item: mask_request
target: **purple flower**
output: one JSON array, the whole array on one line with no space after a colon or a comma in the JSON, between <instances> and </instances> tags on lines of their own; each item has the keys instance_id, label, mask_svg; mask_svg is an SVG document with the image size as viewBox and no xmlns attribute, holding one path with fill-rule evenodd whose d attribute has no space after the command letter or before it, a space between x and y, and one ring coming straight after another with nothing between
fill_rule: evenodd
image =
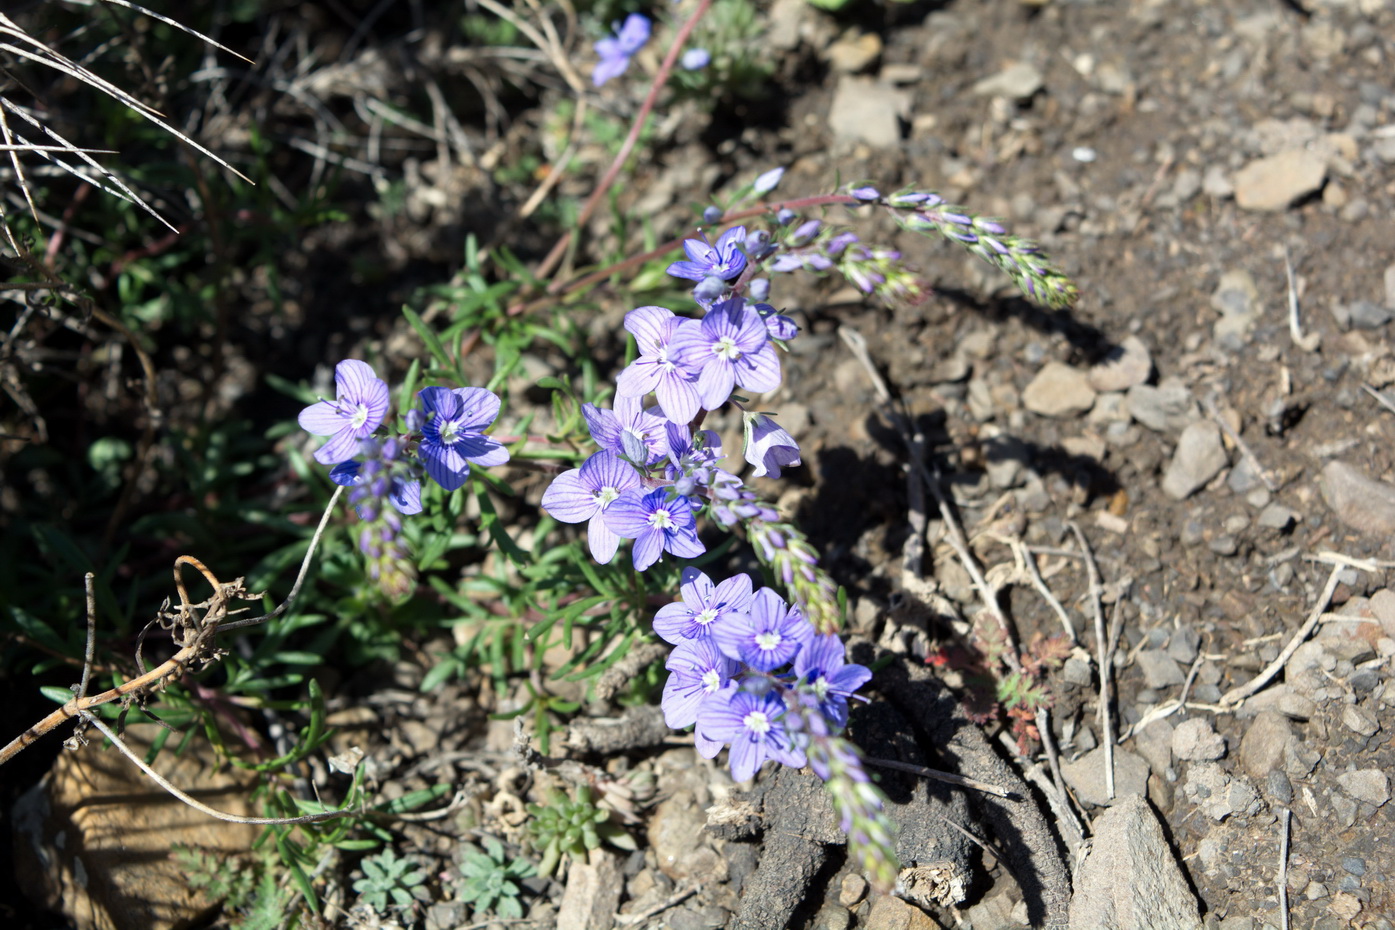
<instances>
[{"instance_id":1,"label":"purple flower","mask_svg":"<svg viewBox=\"0 0 1395 930\"><path fill-rule=\"evenodd\" d=\"M606 509L605 517L610 528L622 538L634 539L633 564L636 571L644 571L660 558L664 550L683 558L695 558L706 550L696 535L696 521L690 501L682 496L670 497L669 488L659 488L646 494L637 489L627 490Z\"/></svg>"},{"instance_id":2,"label":"purple flower","mask_svg":"<svg viewBox=\"0 0 1395 930\"><path fill-rule=\"evenodd\" d=\"M555 478L543 495L542 506L557 520L569 523L587 522L588 543L592 556L601 564L609 563L618 548L619 538L606 522L604 512L624 491L640 487L642 482L634 467L611 452L603 450L589 457L580 467L566 471Z\"/></svg>"},{"instance_id":3,"label":"purple flower","mask_svg":"<svg viewBox=\"0 0 1395 930\"><path fill-rule=\"evenodd\" d=\"M805 754L794 745L782 720L786 709L778 693L772 691L759 695L731 686L706 698L699 710L698 730L710 739L730 743L730 770L735 781L746 781L752 777L768 758L797 768L805 764Z\"/></svg>"},{"instance_id":4,"label":"purple flower","mask_svg":"<svg viewBox=\"0 0 1395 930\"><path fill-rule=\"evenodd\" d=\"M875 187L869 186L861 186L850 190L850 195L860 201L869 202L878 200L881 196L879 191Z\"/></svg>"},{"instance_id":5,"label":"purple flower","mask_svg":"<svg viewBox=\"0 0 1395 930\"><path fill-rule=\"evenodd\" d=\"M332 438L314 453L314 458L322 464L331 465L346 461L358 454L360 441L369 437L383 421L390 400L387 383L376 377L372 368L363 361L350 359L339 362L335 367L336 401L322 400L302 410L298 418L299 425L311 434Z\"/></svg>"},{"instance_id":6,"label":"purple flower","mask_svg":"<svg viewBox=\"0 0 1395 930\"><path fill-rule=\"evenodd\" d=\"M692 71L704 69L711 61L711 54L704 48L690 48L683 53L680 60L681 66L686 70Z\"/></svg>"},{"instance_id":7,"label":"purple flower","mask_svg":"<svg viewBox=\"0 0 1395 930\"><path fill-rule=\"evenodd\" d=\"M738 297L719 303L700 321L687 321L677 329L670 343L670 352L681 367L698 373L697 390L702 407L710 411L722 406L738 383L745 390L758 393L774 390L781 382L780 362L760 314Z\"/></svg>"},{"instance_id":8,"label":"purple flower","mask_svg":"<svg viewBox=\"0 0 1395 930\"><path fill-rule=\"evenodd\" d=\"M778 167L765 172L758 176L753 185L753 189L755 193L762 194L770 192L777 186L786 170L784 167Z\"/></svg>"},{"instance_id":9,"label":"purple flower","mask_svg":"<svg viewBox=\"0 0 1395 930\"><path fill-rule=\"evenodd\" d=\"M754 466L753 476L779 478L783 467L801 464L799 447L787 431L777 425L771 416L762 413L744 412L744 459Z\"/></svg>"},{"instance_id":10,"label":"purple flower","mask_svg":"<svg viewBox=\"0 0 1395 930\"><path fill-rule=\"evenodd\" d=\"M848 715L847 699L873 676L871 671L862 665L845 663L845 645L835 635L829 634L815 637L802 648L795 660L795 672L798 679L809 686L824 718L839 729L846 724Z\"/></svg>"},{"instance_id":11,"label":"purple flower","mask_svg":"<svg viewBox=\"0 0 1395 930\"><path fill-rule=\"evenodd\" d=\"M698 282L709 276L715 276L725 280L732 280L739 276L746 266L746 257L742 250L747 234L746 227L734 226L721 235L715 245L709 244L705 238L684 240L683 247L690 260L671 263L666 272L670 275Z\"/></svg>"},{"instance_id":12,"label":"purple flower","mask_svg":"<svg viewBox=\"0 0 1395 930\"><path fill-rule=\"evenodd\" d=\"M790 607L772 588L763 588L756 592L747 615L733 615L731 621L713 629L712 636L723 653L760 671L771 672L793 660L802 647L815 636L814 630L797 607Z\"/></svg>"},{"instance_id":13,"label":"purple flower","mask_svg":"<svg viewBox=\"0 0 1395 930\"><path fill-rule=\"evenodd\" d=\"M651 32L651 21L641 14L631 13L621 26L615 27L617 35L613 38L608 37L596 42L594 48L601 60L593 69L593 84L598 87L627 70L631 57L648 42Z\"/></svg>"},{"instance_id":14,"label":"purple flower","mask_svg":"<svg viewBox=\"0 0 1395 930\"><path fill-rule=\"evenodd\" d=\"M798 335L798 325L789 317L778 313L775 307L765 303L756 303L755 308L764 322L771 339L786 342L791 340Z\"/></svg>"},{"instance_id":15,"label":"purple flower","mask_svg":"<svg viewBox=\"0 0 1395 930\"><path fill-rule=\"evenodd\" d=\"M670 421L666 427L670 451L669 464L665 469L665 475L672 482L675 492L690 498L701 488L711 488L727 473L716 467L715 463L723 458L720 437L712 430L699 430L695 437L688 426L676 424Z\"/></svg>"},{"instance_id":16,"label":"purple flower","mask_svg":"<svg viewBox=\"0 0 1395 930\"><path fill-rule=\"evenodd\" d=\"M362 442L360 447L366 461L351 460L337 464L331 469L329 477L335 484L352 489L348 499L354 506L359 517L364 520L375 520L384 498L399 512L406 516L422 512L420 481L400 472L407 466L398 463L401 447L398 441L391 438L379 443L370 438Z\"/></svg>"},{"instance_id":17,"label":"purple flower","mask_svg":"<svg viewBox=\"0 0 1395 930\"><path fill-rule=\"evenodd\" d=\"M707 639L717 626L730 618L748 612L753 599L753 588L750 576L738 573L716 585L701 571L690 566L682 571L681 602L666 605L658 610L653 621L655 633L672 644L680 644L693 639Z\"/></svg>"},{"instance_id":18,"label":"purple flower","mask_svg":"<svg viewBox=\"0 0 1395 930\"><path fill-rule=\"evenodd\" d=\"M666 420L643 409L640 396L618 394L614 402L614 410L604 410L592 404L583 404L582 412L594 441L602 448L643 467L665 458L669 453L665 428Z\"/></svg>"},{"instance_id":19,"label":"purple flower","mask_svg":"<svg viewBox=\"0 0 1395 930\"><path fill-rule=\"evenodd\" d=\"M617 394L637 397L653 392L657 397L659 408L665 417L672 422L685 424L694 419L700 408L696 385L696 375L679 366L673 359L670 344L681 321L671 310L656 306L645 306L626 313L624 326L636 339L641 356L623 370L617 381Z\"/></svg>"},{"instance_id":20,"label":"purple flower","mask_svg":"<svg viewBox=\"0 0 1395 930\"><path fill-rule=\"evenodd\" d=\"M697 720L699 708L706 697L721 690L739 672L739 664L724 655L707 638L681 641L668 657L665 666L671 673L665 685L661 705L667 726L677 729L694 724Z\"/></svg>"},{"instance_id":21,"label":"purple flower","mask_svg":"<svg viewBox=\"0 0 1395 930\"><path fill-rule=\"evenodd\" d=\"M457 490L466 481L471 463L483 466L501 465L509 460L509 455L502 445L483 433L499 414L500 398L483 388L459 388L427 387L419 393L426 416L418 452L428 475L447 491Z\"/></svg>"}]
</instances>

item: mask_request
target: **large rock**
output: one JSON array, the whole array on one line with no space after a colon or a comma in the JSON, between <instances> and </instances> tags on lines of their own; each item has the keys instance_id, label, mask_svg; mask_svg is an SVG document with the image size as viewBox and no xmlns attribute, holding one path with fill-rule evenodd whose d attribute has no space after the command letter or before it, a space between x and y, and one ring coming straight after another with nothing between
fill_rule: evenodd
<instances>
[{"instance_id":1,"label":"large rock","mask_svg":"<svg viewBox=\"0 0 1395 930\"><path fill-rule=\"evenodd\" d=\"M1162 491L1175 500L1182 500L1203 487L1223 469L1228 461L1219 429L1212 421L1199 420L1188 426L1182 433L1172 459L1162 480Z\"/></svg>"},{"instance_id":2,"label":"large rock","mask_svg":"<svg viewBox=\"0 0 1395 930\"><path fill-rule=\"evenodd\" d=\"M901 141L900 121L909 117L912 97L908 92L871 79L845 75L839 82L828 115L828 124L834 135L840 139L865 143L874 147L887 148L898 146Z\"/></svg>"},{"instance_id":3,"label":"large rock","mask_svg":"<svg viewBox=\"0 0 1395 930\"><path fill-rule=\"evenodd\" d=\"M1395 486L1368 477L1352 466L1334 459L1323 468L1321 486L1324 499L1340 521L1350 528L1373 538L1388 537L1395 533Z\"/></svg>"},{"instance_id":4,"label":"large rock","mask_svg":"<svg viewBox=\"0 0 1395 930\"><path fill-rule=\"evenodd\" d=\"M1096 819L1092 850L1080 870L1069 914L1069 930L1198 930L1202 926L1197 903L1173 855L1154 812L1143 798L1134 796L1126 799Z\"/></svg>"},{"instance_id":5,"label":"large rock","mask_svg":"<svg viewBox=\"0 0 1395 930\"><path fill-rule=\"evenodd\" d=\"M1086 412L1093 406L1096 396L1086 373L1063 363L1054 361L1046 364L1025 388L1022 394L1023 405L1029 410L1040 415L1054 417L1070 417Z\"/></svg>"},{"instance_id":6,"label":"large rock","mask_svg":"<svg viewBox=\"0 0 1395 930\"><path fill-rule=\"evenodd\" d=\"M1113 805L1132 795L1142 796L1146 792L1149 769L1143 758L1129 751L1117 748L1114 752L1114 798L1109 797L1107 788L1105 747L1100 746L1077 759L1062 764L1062 776L1083 803L1098 806Z\"/></svg>"},{"instance_id":7,"label":"large rock","mask_svg":"<svg viewBox=\"0 0 1395 930\"><path fill-rule=\"evenodd\" d=\"M77 751L61 753L50 773L15 805L15 866L21 885L45 906L62 912L77 930L158 930L189 925L209 914L219 903L191 886L184 869L169 856L174 847L189 847L223 858L248 851L261 828L221 821L191 808L159 788L114 748L101 749L97 740ZM196 795L204 804L236 815L251 816L252 774L231 766L220 769L205 741L199 740L179 757L166 749L152 766L178 787ZM148 753L153 727L140 726L127 729L125 740L138 754Z\"/></svg>"},{"instance_id":8,"label":"large rock","mask_svg":"<svg viewBox=\"0 0 1395 930\"><path fill-rule=\"evenodd\" d=\"M1235 200L1242 209L1272 212L1284 210L1297 200L1320 189L1326 177L1327 161L1320 153L1302 149L1293 149L1252 161L1234 175Z\"/></svg>"}]
</instances>

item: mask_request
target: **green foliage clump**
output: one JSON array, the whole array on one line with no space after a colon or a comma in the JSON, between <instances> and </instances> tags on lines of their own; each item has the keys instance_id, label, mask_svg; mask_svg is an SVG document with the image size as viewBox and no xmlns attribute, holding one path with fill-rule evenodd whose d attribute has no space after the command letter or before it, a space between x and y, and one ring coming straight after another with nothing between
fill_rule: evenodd
<instances>
[{"instance_id":1,"label":"green foliage clump","mask_svg":"<svg viewBox=\"0 0 1395 930\"><path fill-rule=\"evenodd\" d=\"M365 858L361 864L365 877L355 881L353 887L361 896L364 902L380 913L392 906L403 908L411 906L414 901L425 901L430 897L424 885L428 872L417 867L416 862L409 858L400 858L389 848L378 854Z\"/></svg>"},{"instance_id":2,"label":"green foliage clump","mask_svg":"<svg viewBox=\"0 0 1395 930\"><path fill-rule=\"evenodd\" d=\"M564 852L580 862L586 859L588 851L599 847L603 840L621 846L632 845L632 841L619 825L609 822L610 812L599 808L592 802L589 787L579 786L574 800L562 792L554 790L550 792L548 805L530 804L526 806L531 818L527 827L533 847L542 853L542 860L538 867L538 874L545 876L552 874Z\"/></svg>"},{"instance_id":3,"label":"green foliage clump","mask_svg":"<svg viewBox=\"0 0 1395 930\"><path fill-rule=\"evenodd\" d=\"M519 919L523 916L518 880L537 874L532 863L522 857L508 859L502 844L492 836L484 836L481 840L483 850L468 844L463 847L460 869L463 880L458 887L459 899L471 904L477 916L490 914L505 918Z\"/></svg>"}]
</instances>

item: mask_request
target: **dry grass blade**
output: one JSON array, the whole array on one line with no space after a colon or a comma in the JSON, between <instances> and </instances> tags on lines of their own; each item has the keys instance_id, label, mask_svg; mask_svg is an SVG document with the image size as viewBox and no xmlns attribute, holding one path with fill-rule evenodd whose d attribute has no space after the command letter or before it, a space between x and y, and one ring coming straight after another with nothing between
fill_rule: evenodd
<instances>
[{"instance_id":1,"label":"dry grass blade","mask_svg":"<svg viewBox=\"0 0 1395 930\"><path fill-rule=\"evenodd\" d=\"M56 71L102 92L247 182L252 181L225 160L170 123L156 109L30 34L7 15L0 13L0 37L13 41L0 41L0 51ZM33 151L67 171L110 193L139 205L148 213L173 230L172 226L127 185L92 159L87 150L72 144L34 115L5 97L0 96L0 107L24 120L57 144L53 146L28 146L28 150ZM212 39L167 18L124 0L102 0L107 3L137 11L181 30L225 51L231 51ZM113 185L108 186L54 155L58 151L73 153ZM28 182L17 160L17 151L9 149L17 179L31 210L37 216ZM0 119L0 136L8 147L27 145L26 141L17 137L6 120Z\"/></svg>"},{"instance_id":2,"label":"dry grass blade","mask_svg":"<svg viewBox=\"0 0 1395 930\"><path fill-rule=\"evenodd\" d=\"M42 133L60 144L63 150L74 154L100 175L110 181L113 186L109 186L87 172L46 152L38 153L44 158L107 193L139 206L160 222L173 231L177 230L118 177L78 147L74 145L19 106L0 95L0 111L16 115ZM30 192L27 180L21 171L18 176L21 188L32 212L37 218L37 211ZM12 132L6 127L6 133Z\"/></svg>"},{"instance_id":3,"label":"dry grass blade","mask_svg":"<svg viewBox=\"0 0 1395 930\"><path fill-rule=\"evenodd\" d=\"M104 3L132 10L150 18L157 20L183 32L197 38L205 43L250 63L252 60L225 46L210 37L179 22L140 5L128 2L128 0L100 0ZM76 2L76 0L63 0L71 5L89 7L95 5L87 2Z\"/></svg>"}]
</instances>

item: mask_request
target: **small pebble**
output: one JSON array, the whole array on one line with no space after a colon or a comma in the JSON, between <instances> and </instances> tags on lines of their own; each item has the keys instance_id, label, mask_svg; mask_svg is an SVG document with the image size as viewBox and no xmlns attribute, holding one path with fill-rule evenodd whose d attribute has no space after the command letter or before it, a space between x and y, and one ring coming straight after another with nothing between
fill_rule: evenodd
<instances>
[{"instance_id":1,"label":"small pebble","mask_svg":"<svg viewBox=\"0 0 1395 930\"><path fill-rule=\"evenodd\" d=\"M1364 860L1358 857L1344 857L1341 861L1342 868L1349 873L1356 876L1363 876L1366 871L1366 864Z\"/></svg>"},{"instance_id":2,"label":"small pebble","mask_svg":"<svg viewBox=\"0 0 1395 930\"><path fill-rule=\"evenodd\" d=\"M1292 785L1287 775L1280 769L1270 770L1266 778L1266 787L1271 797L1280 804L1287 805L1292 802L1294 795Z\"/></svg>"}]
</instances>

